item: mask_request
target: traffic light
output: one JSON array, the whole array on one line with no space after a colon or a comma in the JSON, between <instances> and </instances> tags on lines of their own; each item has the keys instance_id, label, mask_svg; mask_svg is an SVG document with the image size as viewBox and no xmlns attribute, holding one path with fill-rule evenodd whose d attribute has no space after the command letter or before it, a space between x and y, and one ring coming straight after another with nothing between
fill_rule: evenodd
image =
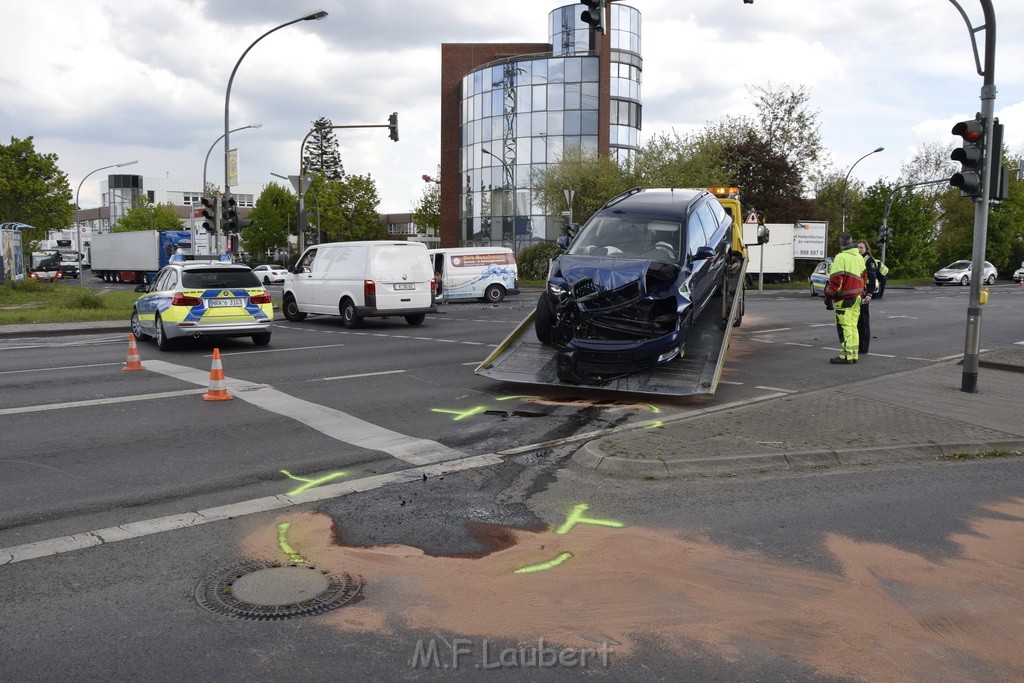
<instances>
[{"instance_id":1,"label":"traffic light","mask_svg":"<svg viewBox=\"0 0 1024 683\"><path fill-rule=\"evenodd\" d=\"M209 233L214 233L216 228L215 201L211 198L205 196L201 198L201 203L203 207L202 214L203 221L201 227Z\"/></svg>"},{"instance_id":2,"label":"traffic light","mask_svg":"<svg viewBox=\"0 0 1024 683\"><path fill-rule=\"evenodd\" d=\"M232 195L226 195L222 201L222 224L224 233L234 233L238 231L239 227L237 209L237 202Z\"/></svg>"},{"instance_id":3,"label":"traffic light","mask_svg":"<svg viewBox=\"0 0 1024 683\"><path fill-rule=\"evenodd\" d=\"M398 115L396 111L389 116L389 135L390 139L397 142L399 140L398 125Z\"/></svg>"},{"instance_id":4,"label":"traffic light","mask_svg":"<svg viewBox=\"0 0 1024 683\"><path fill-rule=\"evenodd\" d=\"M582 4L587 8L581 14L581 19L593 29L606 34L604 22L605 6L606 0L582 0Z\"/></svg>"},{"instance_id":5,"label":"traffic light","mask_svg":"<svg viewBox=\"0 0 1024 683\"><path fill-rule=\"evenodd\" d=\"M876 241L877 244L885 244L889 242L891 228L887 225L880 227Z\"/></svg>"},{"instance_id":6,"label":"traffic light","mask_svg":"<svg viewBox=\"0 0 1024 683\"><path fill-rule=\"evenodd\" d=\"M961 164L961 171L953 175L950 179L950 185L959 188L962 196L971 197L980 197L983 192L983 170L985 151L985 125L984 120L979 113L974 120L962 121L956 124L952 129L952 134L959 136L963 139L962 147L954 149L951 155L951 159Z\"/></svg>"}]
</instances>

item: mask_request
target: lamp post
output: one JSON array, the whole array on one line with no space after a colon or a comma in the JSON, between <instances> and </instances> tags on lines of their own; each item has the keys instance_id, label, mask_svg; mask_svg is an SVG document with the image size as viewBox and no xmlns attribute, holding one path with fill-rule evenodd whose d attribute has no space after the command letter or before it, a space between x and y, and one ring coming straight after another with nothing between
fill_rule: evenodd
<instances>
[{"instance_id":1,"label":"lamp post","mask_svg":"<svg viewBox=\"0 0 1024 683\"><path fill-rule=\"evenodd\" d=\"M230 97L233 80L239 66L247 54L258 42L271 33L301 21L321 20L329 14L323 10L318 10L281 24L265 32L250 44L238 59L230 75L226 91L224 113L224 165L225 177L224 192L226 196L230 191L230 138L229 109Z\"/></svg>"},{"instance_id":2,"label":"lamp post","mask_svg":"<svg viewBox=\"0 0 1024 683\"><path fill-rule=\"evenodd\" d=\"M134 160L105 166L92 170L83 177L76 190L75 201L76 213L80 211L79 196L81 187L85 180L94 173L111 168L118 167L122 167L138 163L138 160ZM78 221L76 219L76 233L77 235L76 248L79 254L79 285L84 287L84 275L82 267L82 263L81 226L77 225Z\"/></svg>"},{"instance_id":3,"label":"lamp post","mask_svg":"<svg viewBox=\"0 0 1024 683\"><path fill-rule=\"evenodd\" d=\"M511 184L510 192L511 196L512 240L512 251L517 253L516 244L516 217L517 217L515 178L514 173L510 171L509 167L505 160L485 148L481 148L482 152L498 160L502 165L506 181L506 185Z\"/></svg>"},{"instance_id":4,"label":"lamp post","mask_svg":"<svg viewBox=\"0 0 1024 683\"><path fill-rule=\"evenodd\" d=\"M884 150L884 147L879 147L861 157L851 165L845 177L843 186L842 201L842 218L841 222L842 226L842 232L845 233L846 231L845 225L846 221L846 193L848 184L848 180L855 166L866 157Z\"/></svg>"},{"instance_id":5,"label":"lamp post","mask_svg":"<svg viewBox=\"0 0 1024 683\"><path fill-rule=\"evenodd\" d=\"M207 167L210 154L219 141L225 137L222 133L211 145L204 160L204 167L202 179L201 195L205 196L207 185ZM262 127L262 123L257 123L232 129L230 132L235 132L247 129L258 129ZM196 255L196 233L193 219L192 232L193 255ZM219 235L219 228L218 226L215 235L215 240ZM215 244L214 247L219 253L219 244Z\"/></svg>"}]
</instances>

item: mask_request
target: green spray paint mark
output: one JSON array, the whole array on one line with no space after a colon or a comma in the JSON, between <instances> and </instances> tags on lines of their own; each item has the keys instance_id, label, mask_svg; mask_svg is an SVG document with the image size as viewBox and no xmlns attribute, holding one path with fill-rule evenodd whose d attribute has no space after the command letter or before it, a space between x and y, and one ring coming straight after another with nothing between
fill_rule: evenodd
<instances>
[{"instance_id":1,"label":"green spray paint mark","mask_svg":"<svg viewBox=\"0 0 1024 683\"><path fill-rule=\"evenodd\" d=\"M512 395L510 396L500 397L496 398L497 401L501 401L523 399L540 399L540 396L532 395Z\"/></svg>"},{"instance_id":2,"label":"green spray paint mark","mask_svg":"<svg viewBox=\"0 0 1024 683\"><path fill-rule=\"evenodd\" d=\"M655 420L656 421L651 421L646 424L645 429L659 428L664 426L664 422Z\"/></svg>"},{"instance_id":3,"label":"green spray paint mark","mask_svg":"<svg viewBox=\"0 0 1024 683\"><path fill-rule=\"evenodd\" d=\"M563 535L567 533L578 523L592 524L596 525L619 528L625 525L621 522L583 517L583 513L589 508L588 504L582 503L575 506L564 524L559 527L555 532L556 534Z\"/></svg>"},{"instance_id":4,"label":"green spray paint mark","mask_svg":"<svg viewBox=\"0 0 1024 683\"><path fill-rule=\"evenodd\" d=\"M278 523L278 545L281 551L289 557L292 562L299 564L306 563L305 558L291 548L286 539L287 533L291 525L287 522Z\"/></svg>"},{"instance_id":5,"label":"green spray paint mark","mask_svg":"<svg viewBox=\"0 0 1024 683\"><path fill-rule=\"evenodd\" d=\"M485 412L488 409L484 406L479 406L463 411L432 408L432 412L443 413L455 415L454 420L458 421L471 416Z\"/></svg>"},{"instance_id":6,"label":"green spray paint mark","mask_svg":"<svg viewBox=\"0 0 1024 683\"><path fill-rule=\"evenodd\" d=\"M642 404L646 406L647 406L650 411L655 414L660 414L662 411L659 407L653 404Z\"/></svg>"},{"instance_id":7,"label":"green spray paint mark","mask_svg":"<svg viewBox=\"0 0 1024 683\"><path fill-rule=\"evenodd\" d=\"M516 569L514 573L519 574L532 573L547 570L558 566L574 556L569 552L563 552L554 559L549 561Z\"/></svg>"},{"instance_id":8,"label":"green spray paint mark","mask_svg":"<svg viewBox=\"0 0 1024 683\"><path fill-rule=\"evenodd\" d=\"M337 472L326 475L317 479L310 479L293 475L285 469L279 471L289 478L298 481L306 482L305 484L294 490L287 493L290 496L297 495L308 489L334 479L341 477L346 476L346 472Z\"/></svg>"}]
</instances>

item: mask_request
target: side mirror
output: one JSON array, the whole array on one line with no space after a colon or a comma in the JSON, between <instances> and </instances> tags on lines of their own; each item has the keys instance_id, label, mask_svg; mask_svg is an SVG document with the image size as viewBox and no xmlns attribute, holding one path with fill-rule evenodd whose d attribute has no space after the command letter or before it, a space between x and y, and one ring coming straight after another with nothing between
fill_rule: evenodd
<instances>
[{"instance_id":1,"label":"side mirror","mask_svg":"<svg viewBox=\"0 0 1024 683\"><path fill-rule=\"evenodd\" d=\"M570 238L564 235L558 237L556 241L557 245L564 250L567 249L570 243Z\"/></svg>"},{"instance_id":2,"label":"side mirror","mask_svg":"<svg viewBox=\"0 0 1024 683\"><path fill-rule=\"evenodd\" d=\"M140 292L138 293L147 292L148 290L148 285L146 284L138 284L134 289L135 292Z\"/></svg>"},{"instance_id":3,"label":"side mirror","mask_svg":"<svg viewBox=\"0 0 1024 683\"><path fill-rule=\"evenodd\" d=\"M706 260L712 258L715 254L714 249L710 246L705 245L698 248L693 258L694 261L702 260Z\"/></svg>"}]
</instances>

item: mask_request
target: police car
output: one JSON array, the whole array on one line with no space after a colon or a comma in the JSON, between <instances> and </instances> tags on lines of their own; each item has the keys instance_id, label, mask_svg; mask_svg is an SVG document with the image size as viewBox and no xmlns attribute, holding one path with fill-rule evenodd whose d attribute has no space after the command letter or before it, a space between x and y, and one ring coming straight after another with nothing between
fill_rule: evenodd
<instances>
[{"instance_id":1,"label":"police car","mask_svg":"<svg viewBox=\"0 0 1024 683\"><path fill-rule=\"evenodd\" d=\"M249 266L224 262L179 261L171 263L159 271L151 284L136 286L136 291L145 293L134 304L131 319L131 327L134 337L141 341L155 338L160 350L169 350L177 340L189 338L250 336L257 347L270 343L273 318L272 298Z\"/></svg>"}]
</instances>

